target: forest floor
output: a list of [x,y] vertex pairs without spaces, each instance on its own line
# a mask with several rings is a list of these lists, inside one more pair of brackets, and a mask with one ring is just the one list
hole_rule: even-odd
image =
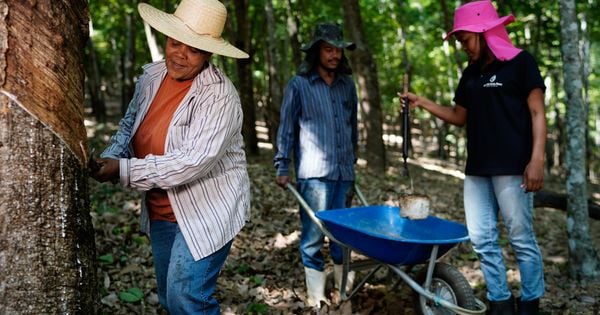
[[[304,274],[298,251],[300,229],[297,204],[291,193],[276,186],[271,161],[273,154],[272,150],[262,149],[260,157],[248,157],[248,170],[251,178],[252,206],[251,219],[235,240],[231,252],[218,281],[217,295],[223,314],[310,314],[310,309],[304,307]],[[90,179],[91,202],[99,265],[98,272],[100,297],[99,314],[163,314],[158,304],[151,252],[148,239],[137,231],[140,207],[139,194],[110,184],[99,184]],[[578,284],[568,278],[566,216],[564,211],[538,207],[534,212],[535,228],[545,263],[546,294],[541,301],[541,314],[600,314],[600,283]],[[415,192],[427,195],[432,201],[431,209],[434,215],[459,222],[464,222],[460,166],[445,164],[433,159],[417,158],[410,160],[409,170]],[[416,314],[412,290],[403,282],[394,287],[395,277],[383,267],[352,299],[321,309],[320,314]],[[395,205],[399,196],[409,187],[407,178],[402,176],[402,158],[397,152],[388,152],[390,166],[385,173],[373,173],[361,166],[357,166],[358,182],[369,203]],[[452,249],[441,260],[454,266],[465,276],[479,299],[485,301],[485,286],[478,262],[468,241]],[[501,240],[508,269],[507,273],[515,295],[519,295],[519,275],[510,246],[503,235]],[[112,127],[90,131],[90,143],[99,151],[105,144]],[[590,231],[596,250],[600,250],[600,221],[589,219]],[[564,182],[550,176],[546,181],[546,188],[555,192],[564,192]],[[599,185],[589,185],[590,196],[600,200]],[[327,272],[333,269],[328,261]],[[337,300],[335,291],[331,297]]]

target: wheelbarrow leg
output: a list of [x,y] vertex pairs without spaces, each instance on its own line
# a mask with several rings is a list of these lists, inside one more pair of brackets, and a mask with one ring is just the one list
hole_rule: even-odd
[[429,291],[430,289],[432,279],[437,259],[438,249],[439,249],[439,245],[434,245],[432,249],[427,269],[426,280],[425,279],[424,289]]
[[[341,246],[343,251],[343,272],[342,272],[340,288],[338,288],[340,292],[340,295],[342,300],[346,300],[348,297],[346,290],[347,280],[350,269],[351,250],[347,247],[345,246]],[[335,274],[334,277],[334,282],[336,282],[335,278]]]

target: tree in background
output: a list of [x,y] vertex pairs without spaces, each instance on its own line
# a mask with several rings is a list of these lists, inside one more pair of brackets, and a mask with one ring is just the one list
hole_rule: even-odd
[[359,106],[362,110],[363,115],[362,119],[362,123],[365,127],[366,133],[366,148],[365,153],[368,167],[381,172],[385,172],[386,168],[386,151],[383,139],[383,124],[381,108],[381,102],[377,66],[373,57],[363,26],[359,3],[358,0],[343,0],[345,28],[348,32],[349,37],[356,45],[356,49],[351,55],[352,66],[356,73],[355,75],[359,89]]
[[85,152],[86,132],[83,122],[83,96],[84,90],[83,53],[88,30],[87,0],[59,1],[2,1],[0,5],[0,158],[0,262],[0,314],[71,314],[94,313],[97,289],[95,279],[95,246],[87,193],[86,156]]
[[582,66],[579,45],[579,27],[574,0],[560,0],[561,46],[564,74],[564,87],[567,98],[567,134],[568,140],[566,154],[567,179],[566,184],[567,196],[567,232],[569,236],[569,268],[570,276],[576,280],[585,281],[600,277],[600,267],[597,254],[589,233],[586,169],[586,116],[582,94]]

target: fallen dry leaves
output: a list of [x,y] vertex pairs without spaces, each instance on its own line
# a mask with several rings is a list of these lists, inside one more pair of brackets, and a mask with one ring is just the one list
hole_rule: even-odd
[[[235,240],[229,257],[219,278],[217,295],[223,314],[310,314],[311,310],[305,307],[303,301],[305,294],[303,270],[298,251],[299,233],[298,207],[292,195],[275,185],[273,168],[270,163],[272,152],[264,150],[261,157],[249,159],[248,169],[252,183],[252,219]],[[139,194],[107,184],[100,185],[91,181],[92,206],[99,262],[98,276],[101,299],[99,307],[100,314],[162,314],[157,299],[151,252],[148,239],[138,232]],[[566,276],[567,251],[566,220],[564,211],[550,209],[535,209],[537,238],[544,255],[547,292],[541,303],[542,314],[600,314],[600,286],[597,282],[584,285],[574,283]],[[404,283],[395,284],[397,279],[384,269],[380,271],[353,298],[342,303],[323,306],[319,314],[415,314],[411,289]],[[464,223],[462,205],[462,179],[422,167],[419,162],[432,164],[432,160],[421,159],[410,166],[414,192],[429,195],[435,215]],[[385,174],[372,174],[362,167],[358,168],[358,181],[368,200],[373,204],[394,204],[398,196],[410,186],[408,180],[402,177],[400,158],[391,153],[392,165]],[[442,259],[457,267],[471,284],[477,297],[484,301],[484,285],[478,263],[469,244],[460,244]],[[505,245],[508,274],[516,294],[519,276],[514,258],[508,245]],[[600,222],[591,220],[590,229],[597,248],[600,249]],[[443,166],[450,170],[460,169],[459,166]],[[332,292],[333,300],[339,300],[339,296]],[[560,190],[560,184],[555,184],[556,191]],[[331,261],[326,270],[332,271]]]

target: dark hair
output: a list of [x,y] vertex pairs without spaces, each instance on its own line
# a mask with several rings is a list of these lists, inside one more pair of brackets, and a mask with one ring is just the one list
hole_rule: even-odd
[[492,51],[487,43],[487,42],[483,33],[477,33],[477,35],[479,39],[479,44],[480,54],[479,58],[475,63],[478,65],[479,69],[483,67],[486,60],[485,60],[487,56],[488,55],[492,56],[494,60],[498,60],[497,59],[495,55]]
[[[305,57],[299,68],[297,72],[300,76],[308,73],[314,69],[319,61],[319,56],[321,44],[324,41],[320,41],[316,43],[306,52]],[[342,49],[342,55],[339,66],[335,69],[336,74],[348,75],[352,75],[352,70],[350,66],[347,58]]]

